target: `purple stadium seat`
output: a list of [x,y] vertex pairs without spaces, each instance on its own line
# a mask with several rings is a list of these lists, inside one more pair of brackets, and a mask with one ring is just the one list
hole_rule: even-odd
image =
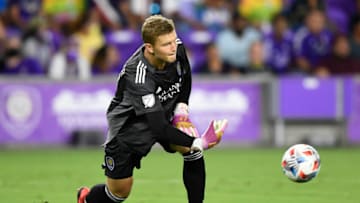
[[131,30],[120,30],[122,31],[118,31],[110,33],[105,34],[106,43],[113,44],[118,48],[120,54],[121,60],[121,64],[124,64],[126,61],[133,53],[142,44],[141,33]]
[[347,34],[348,32],[349,17],[343,10],[336,8],[328,8],[326,12],[328,19],[336,26],[337,30],[338,31],[342,33]]
[[179,33],[179,36],[184,43],[189,53],[189,57],[192,64],[191,64],[193,69],[191,70],[194,72],[199,72],[199,65],[201,65],[206,59],[206,45],[214,41],[215,35],[216,34],[206,31],[192,31],[188,33]]

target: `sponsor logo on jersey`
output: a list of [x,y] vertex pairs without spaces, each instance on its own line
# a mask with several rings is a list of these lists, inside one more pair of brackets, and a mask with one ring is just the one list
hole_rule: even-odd
[[162,90],[161,92],[157,93],[158,99],[159,97],[160,102],[165,102],[166,100],[174,98],[175,95],[179,93],[180,93],[180,85],[181,87],[180,83],[176,83],[172,84],[167,90]]
[[155,98],[154,94],[150,94],[142,96],[142,101],[144,105],[145,108],[150,108],[154,106],[155,102]]

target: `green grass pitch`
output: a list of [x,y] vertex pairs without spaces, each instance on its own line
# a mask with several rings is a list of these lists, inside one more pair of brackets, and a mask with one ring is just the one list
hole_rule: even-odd
[[[285,149],[258,149],[254,148],[238,149],[220,149],[211,149],[205,152],[207,171],[207,182],[205,203],[290,203],[360,203],[360,148],[341,149],[318,148],[322,162],[319,177],[307,183],[293,183],[282,174],[280,167],[280,160]],[[104,181],[103,172],[100,168],[103,155],[101,149],[58,149],[16,150],[0,150],[0,203],[75,203],[76,188],[83,185],[90,186]],[[168,154],[159,149],[154,149],[142,162],[142,170],[136,170],[134,175],[135,179],[133,190],[130,196],[126,202],[139,203],[186,203],[186,196],[182,181],[182,158],[177,154]]]

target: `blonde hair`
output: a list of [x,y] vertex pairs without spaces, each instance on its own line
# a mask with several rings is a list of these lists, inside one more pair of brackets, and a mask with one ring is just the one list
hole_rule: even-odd
[[175,30],[175,26],[173,20],[167,18],[162,16],[163,15],[155,15],[148,17],[143,24],[141,29],[143,42],[145,43],[149,43],[153,45],[158,37],[164,34],[166,34],[170,33]]

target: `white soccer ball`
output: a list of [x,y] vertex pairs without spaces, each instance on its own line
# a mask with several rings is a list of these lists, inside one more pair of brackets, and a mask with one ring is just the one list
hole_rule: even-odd
[[310,145],[304,144],[297,144],[288,148],[284,154],[282,158],[281,166],[284,173],[290,180],[297,182],[307,182],[311,180],[316,177],[320,170],[320,156],[316,149]]

